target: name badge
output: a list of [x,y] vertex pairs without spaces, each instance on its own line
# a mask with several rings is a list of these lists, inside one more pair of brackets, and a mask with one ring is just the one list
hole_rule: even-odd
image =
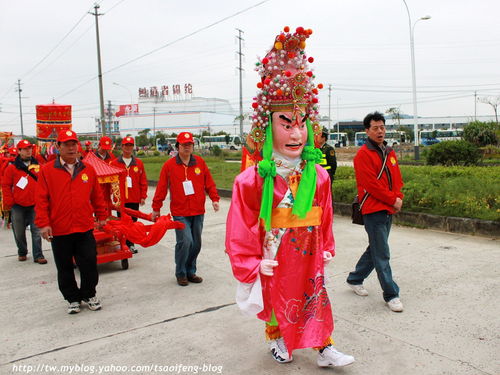
[[23,189],[27,186],[28,182],[28,179],[24,176],[20,178],[16,185],[18,187],[21,189]]
[[126,177],[127,188],[132,188],[132,178],[129,176]]
[[183,184],[184,192],[186,196],[195,194],[194,193],[194,189],[193,186],[192,181],[189,180],[183,181]]

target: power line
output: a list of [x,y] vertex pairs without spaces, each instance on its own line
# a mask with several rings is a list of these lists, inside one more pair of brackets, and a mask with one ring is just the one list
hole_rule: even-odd
[[[83,15],[77,22],[63,37],[42,59],[37,63],[26,73],[23,76],[24,79],[35,69],[53,53],[62,43],[76,28],[83,20],[86,16],[88,12],[85,12]],[[97,4],[103,1],[104,0],[98,0]]]
[[[165,44],[146,53],[117,66],[106,71],[102,74],[106,74],[119,69],[125,66],[144,58],[174,44],[197,34],[221,23],[227,20],[235,17],[250,10],[270,1],[271,0],[265,0],[258,3],[237,12],[231,15],[225,17],[215,22],[194,31]],[[96,78],[95,76],[89,80],[84,82],[75,88],[64,93],[57,97],[60,98],[65,96],[77,90],[92,81]]]

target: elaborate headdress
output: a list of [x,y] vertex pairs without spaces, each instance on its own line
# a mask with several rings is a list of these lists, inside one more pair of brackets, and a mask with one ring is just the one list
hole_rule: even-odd
[[287,25],[280,34],[276,36],[273,46],[266,56],[256,63],[256,70],[262,79],[257,83],[258,93],[253,99],[252,106],[254,110],[252,117],[252,128],[249,134],[247,141],[252,148],[260,151],[264,145],[266,129],[269,123],[269,117],[272,112],[305,112],[310,120],[315,134],[319,135],[322,131],[316,121],[318,114],[318,89],[323,88],[322,84],[315,85],[312,81],[315,77],[313,71],[309,69],[308,64],[314,61],[314,57],[309,57],[305,54],[306,40],[312,34],[312,30],[297,26],[295,33],[291,33]]
[[275,39],[274,45],[262,60],[255,65],[262,79],[256,86],[260,89],[252,104],[254,111],[252,118],[252,127],[247,140],[248,144],[257,152],[262,151],[263,160],[259,164],[258,174],[264,179],[260,216],[264,221],[266,230],[270,230],[273,198],[274,180],[276,173],[276,167],[272,157],[272,131],[271,116],[273,112],[292,112],[292,117],[307,115],[307,143],[302,153],[302,159],[307,161],[302,174],[292,213],[303,218],[311,209],[316,187],[316,172],[315,165],[321,157],[321,152],[314,148],[314,135],[321,135],[321,129],[316,120],[318,113],[318,89],[322,88],[323,84],[313,85],[314,73],[309,69],[308,64],[314,61],[313,57],[307,57],[304,50],[306,45],[305,40],[312,34],[312,30],[299,27],[291,34],[288,25]]

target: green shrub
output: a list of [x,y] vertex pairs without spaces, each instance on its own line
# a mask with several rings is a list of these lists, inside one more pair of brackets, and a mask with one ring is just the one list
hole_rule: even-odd
[[154,150],[153,155],[154,156],[159,156],[161,154],[158,150]]
[[[486,220],[493,220],[500,221],[500,187],[497,179],[500,174],[500,167],[494,166],[487,167],[435,166],[401,166],[404,184],[402,192],[404,193],[403,210],[411,212],[420,212],[438,215],[475,218]],[[356,191],[354,171],[352,167],[338,167],[333,185],[333,196],[335,202],[351,203]]]
[[428,165],[435,165],[439,164],[447,166],[458,165],[466,166],[471,165],[477,165],[481,158],[481,154],[479,148],[475,145],[469,142],[462,140],[455,141],[444,141],[431,146],[430,146],[426,155],[426,160]]
[[211,151],[211,152],[214,156],[219,157],[222,155],[222,150],[219,146],[216,145],[212,146]]
[[142,150],[138,150],[140,151],[137,151],[137,156],[144,156],[145,154],[146,153]]
[[490,145],[496,145],[499,141],[498,137],[498,133],[500,129],[499,125],[493,122],[486,123],[486,122],[475,121],[470,123],[464,127],[464,133],[463,138],[467,141],[476,145],[480,147]]

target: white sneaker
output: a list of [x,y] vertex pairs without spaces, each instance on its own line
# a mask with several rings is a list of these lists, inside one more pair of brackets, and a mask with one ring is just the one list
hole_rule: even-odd
[[387,302],[387,306],[394,312],[402,312],[403,310],[403,305],[399,298],[396,297]]
[[357,295],[362,296],[368,296],[368,291],[364,288],[363,284],[356,285],[348,283],[347,283],[348,285]]
[[341,367],[346,366],[352,364],[355,360],[353,356],[342,353],[335,348],[331,345],[329,345],[323,349],[323,352],[318,352],[318,356],[317,363],[319,367]]
[[99,299],[95,296],[88,299],[84,299],[84,302],[86,302],[90,310],[95,311],[100,310],[102,307]]
[[75,314],[80,312],[80,303],[78,302],[71,302],[68,307],[67,312],[69,314]]
[[282,363],[287,363],[292,361],[293,360],[292,356],[290,356],[286,347],[283,337],[282,337],[275,340],[271,340],[270,345],[270,350],[273,357],[277,362]]

